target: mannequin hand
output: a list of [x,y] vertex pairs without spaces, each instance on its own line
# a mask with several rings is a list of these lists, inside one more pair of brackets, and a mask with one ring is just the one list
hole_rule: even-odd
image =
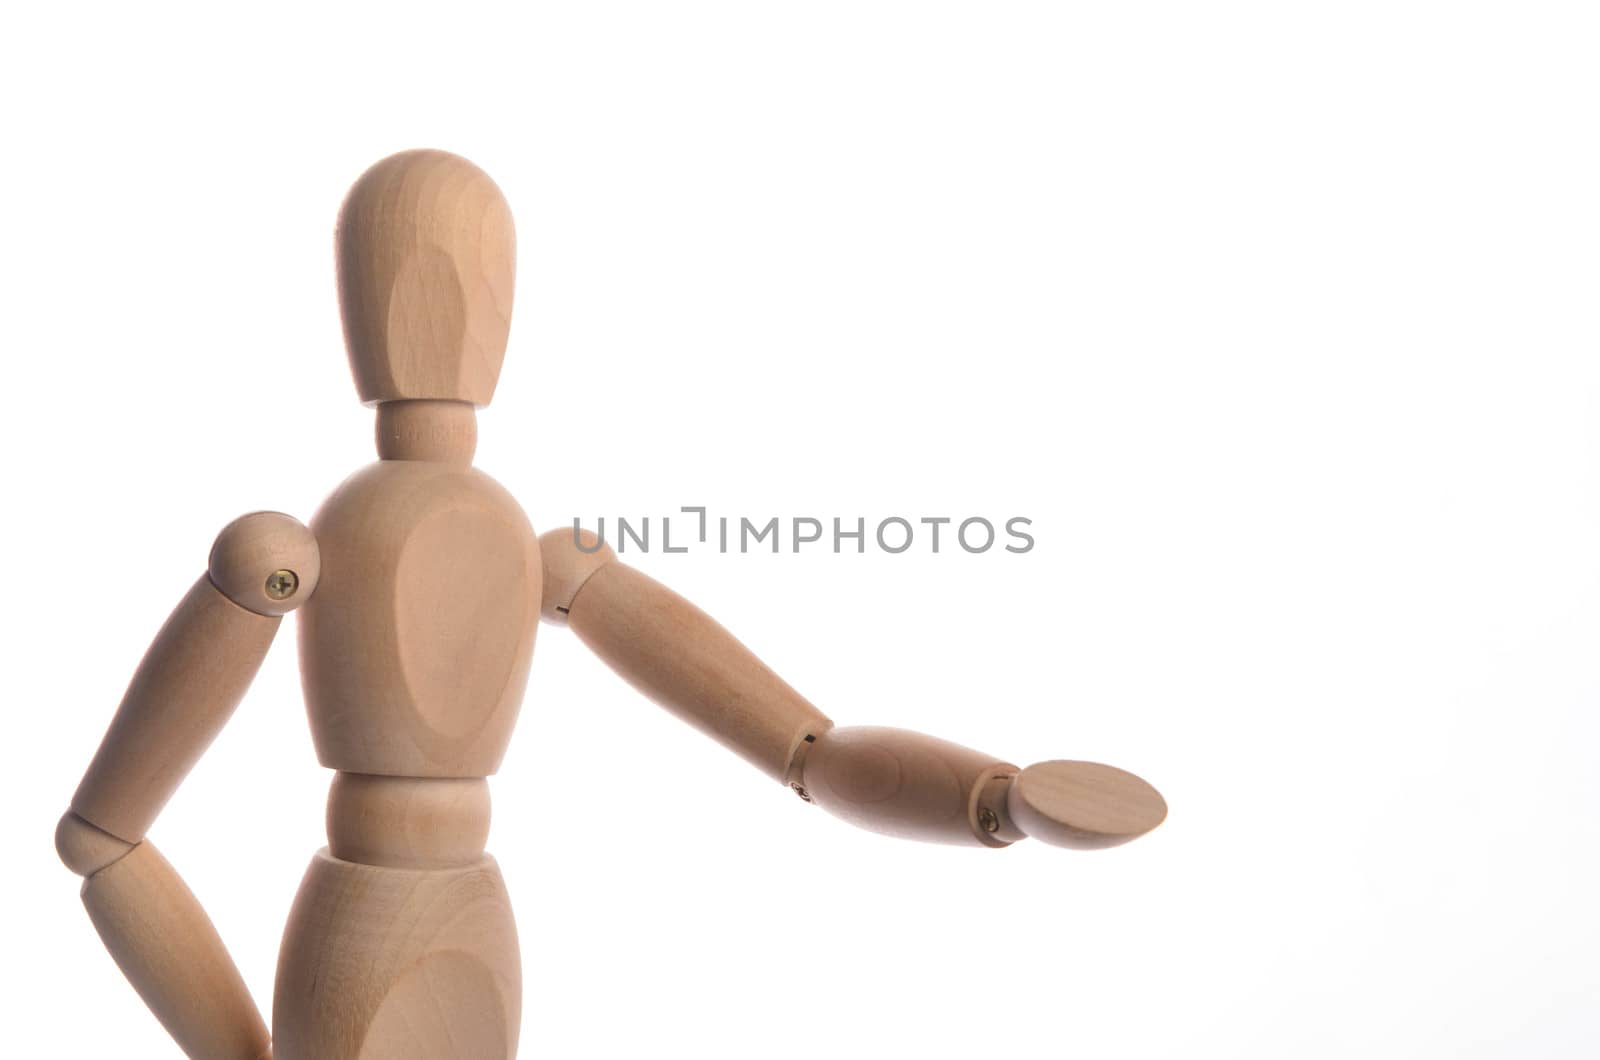
[[1160,825],[1167,815],[1166,803],[1157,790],[1136,775],[1109,765],[1082,761],[1056,760],[1030,765],[1014,778],[1006,794],[1006,808],[1012,824],[1020,831],[1050,845],[1081,849],[1095,849],[1119,845],[1140,836]]

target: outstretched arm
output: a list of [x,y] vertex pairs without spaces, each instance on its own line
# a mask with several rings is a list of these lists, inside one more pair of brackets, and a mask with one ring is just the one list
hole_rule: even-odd
[[596,654],[653,700],[709,734],[808,800],[852,824],[886,834],[937,842],[1001,847],[1029,835],[1056,845],[1083,848],[1114,846],[1149,831],[1164,820],[1167,807],[1155,789],[1131,773],[1098,763],[1051,761],[1022,769],[992,756],[912,731],[877,727],[838,728],[708,615],[666,587],[620,561],[591,534],[562,528],[540,537],[544,568],[543,615],[548,622],[569,625]]
[[187,1055],[215,1060],[258,1060],[270,1056],[270,1037],[238,971],[198,901],[144,833],[237,707],[269,648],[284,613],[298,606],[313,593],[319,573],[318,550],[309,530],[289,516],[261,511],[232,522],[216,539],[208,567],[173,612],[144,657],[105,736],[56,831],[57,851],[69,868],[85,878],[81,896],[99,935],[126,976]]

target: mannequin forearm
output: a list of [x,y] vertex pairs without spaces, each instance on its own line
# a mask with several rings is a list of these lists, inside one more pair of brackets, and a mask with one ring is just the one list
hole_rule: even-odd
[[[239,973],[208,916],[176,872],[148,840],[130,845],[95,828],[69,812],[58,827],[57,845],[69,867],[87,876],[81,890],[82,901],[109,954],[186,1055],[209,1060],[260,1060],[271,1055],[269,1032]],[[107,856],[114,860],[97,866]]]
[[1006,791],[1019,768],[992,756],[914,731],[880,727],[839,727],[821,735],[806,751],[798,775],[807,797],[835,816],[864,829],[896,837],[951,844],[1001,847],[1024,836],[1011,823],[1005,807]]

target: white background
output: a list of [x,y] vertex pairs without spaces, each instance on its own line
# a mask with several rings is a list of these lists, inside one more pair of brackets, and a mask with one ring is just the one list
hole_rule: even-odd
[[[1084,855],[1026,843],[1001,853],[900,844],[835,823],[636,696],[561,629],[543,632],[522,724],[495,789],[494,851],[517,903],[526,972],[525,1057],[1589,1057],[1600,1051],[1597,644],[1600,633],[1600,78],[1593,8],[1582,4],[990,4],[825,2],[208,8],[12,11],[1,28],[7,492],[4,1035],[6,1056],[165,1057],[176,1053],[103,952],[49,837],[144,647],[235,514],[274,507],[308,518],[330,487],[374,454],[342,354],[330,255],[333,216],[348,182],[389,151],[428,144],[467,154],[497,177],[518,218],[521,274],[511,348],[477,461],[519,496],[537,526],[702,504],[735,516],[1031,516],[1039,545],[1030,554],[641,556],[637,563],[708,608],[839,722],[913,726],[1026,763],[1059,756],[1113,761],[1152,779],[1172,805],[1166,826],[1130,847]],[[284,914],[320,831],[327,776],[313,761],[288,627],[243,707],[151,833],[210,909],[264,1008]]]

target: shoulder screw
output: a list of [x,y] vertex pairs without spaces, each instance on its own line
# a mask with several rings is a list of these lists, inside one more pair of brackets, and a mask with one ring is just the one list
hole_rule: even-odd
[[284,600],[293,595],[298,589],[299,581],[297,574],[293,570],[281,569],[269,575],[265,584],[265,590],[268,597],[274,600]]

